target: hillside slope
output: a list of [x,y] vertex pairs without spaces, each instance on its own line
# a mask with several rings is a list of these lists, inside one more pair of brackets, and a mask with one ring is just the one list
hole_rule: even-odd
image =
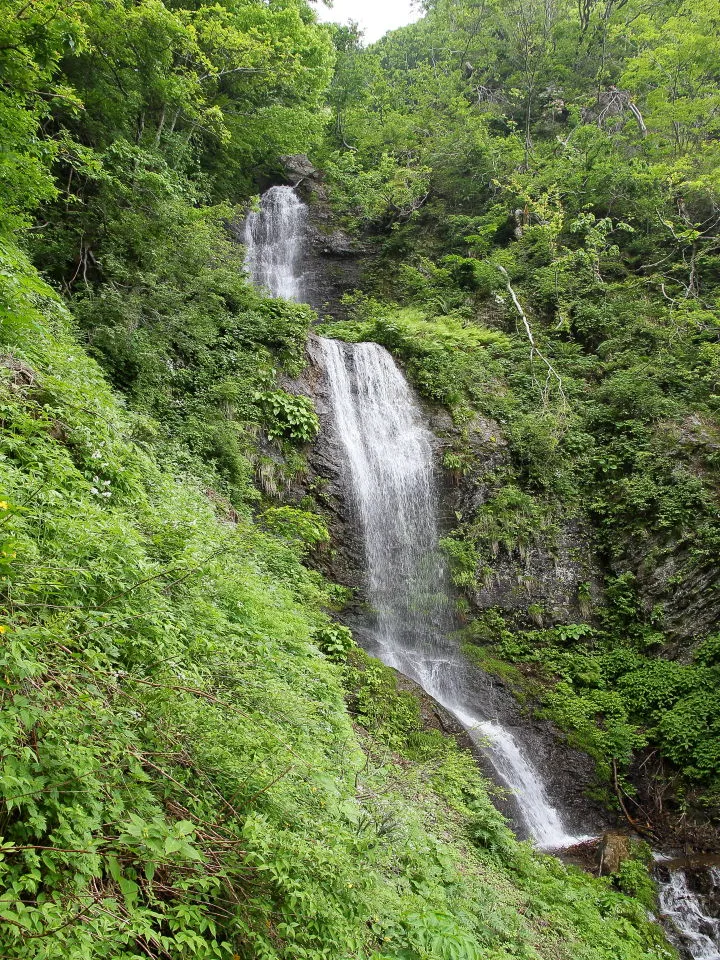
[[3,956],[22,958],[139,957],[347,958],[601,957],[652,958],[672,956],[641,902],[650,894],[641,861],[629,861],[616,881],[640,902],[613,889],[613,878],[595,880],[519,845],[492,806],[471,758],[435,732],[422,732],[417,701],[396,691],[392,674],[351,648],[324,612],[335,600],[333,589],[301,564],[303,551],[324,537],[320,520],[298,510],[267,510],[255,519],[214,492],[212,472],[200,461],[158,462],[151,441],[153,422],[124,409],[71,332],[67,310],[17,251],[6,252],[2,277],[5,310],[0,347],[2,386],[2,563],[4,619],[2,626],[2,836],[0,938]]
[[[577,451],[592,447],[584,428],[558,426],[557,392],[539,410],[525,343],[511,345],[506,316],[492,329],[503,287],[496,265],[468,255],[467,245],[506,237],[509,193],[487,222],[450,209],[429,220],[424,258],[396,267],[419,236],[406,218],[430,199],[425,164],[405,170],[392,150],[376,144],[354,160],[370,173],[369,208],[346,196],[352,184],[369,184],[347,160],[330,157],[325,137],[329,105],[347,104],[343,32],[320,26],[306,0],[6,0],[0,25],[0,954],[17,960],[86,960],[94,957],[472,960],[473,958],[653,959],[673,956],[646,911],[654,907],[642,845],[612,878],[594,879],[518,844],[489,799],[487,785],[454,742],[423,728],[416,699],[395,689],[394,676],[361,653],[332,617],[348,598],[311,568],[329,541],[311,498],[291,505],[281,498],[307,475],[307,445],[319,429],[312,405],[280,388],[303,369],[310,308],[265,298],[243,278],[243,256],[226,228],[288,152],[316,153],[328,162],[336,210],[383,238],[393,220],[375,293],[386,299],[392,283],[404,302],[378,305],[360,298],[356,319],[342,330],[375,337],[404,358],[418,385],[453,412],[457,432],[445,464],[461,478],[478,469],[463,428],[473,419],[478,393],[507,399],[516,499],[448,540],[459,587],[476,584],[481,547],[535,537],[552,522],[551,485],[575,482],[550,456],[574,437]],[[549,275],[499,259],[513,284],[542,279],[547,297],[561,232],[546,234],[544,220],[523,224],[523,256],[546,258]],[[605,763],[621,763],[636,735],[619,706],[614,714],[591,698],[584,726],[606,735]],[[675,483],[673,470],[663,489],[678,510],[699,511],[697,551],[708,550],[715,528],[705,510],[705,484]],[[579,258],[589,284],[599,268],[602,283],[587,300],[599,311],[606,300],[604,228],[583,220],[584,256]],[[715,357],[706,311],[691,300],[690,322],[701,342],[696,353],[711,366]],[[637,643],[654,642],[631,597],[627,622]],[[598,374],[579,351],[565,383]],[[643,404],[655,425],[663,409],[664,381]],[[668,368],[685,387],[698,378],[672,354]],[[688,670],[716,671],[713,641],[701,648],[704,659]],[[715,754],[692,759],[705,789]],[[506,666],[518,641],[497,632]],[[637,376],[619,377],[632,405]],[[635,507],[622,499],[613,531]],[[524,162],[524,149],[506,155],[509,170]],[[451,259],[433,262],[440,242]],[[488,309],[478,332],[475,305]],[[625,331],[623,311],[607,320]],[[675,314],[666,341],[676,348]],[[454,100],[463,125],[469,107]]]

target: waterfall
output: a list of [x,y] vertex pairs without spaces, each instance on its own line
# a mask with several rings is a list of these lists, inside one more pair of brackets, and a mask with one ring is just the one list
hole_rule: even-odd
[[425,691],[451,712],[488,756],[499,777],[512,792],[531,836],[542,848],[557,849],[577,843],[581,838],[571,836],[547,797],[539,775],[510,732],[482,710],[467,680],[473,669],[449,637],[453,624],[445,565],[438,546],[437,507],[434,479],[432,437],[405,379],[386,350],[374,343],[349,344],[320,338],[319,345],[329,385],[334,433],[345,453],[346,477],[363,537],[366,558],[368,599],[374,611],[372,637],[375,652],[385,663],[417,682]]
[[[659,904],[669,938],[686,956],[696,960],[720,960],[720,920],[708,914],[710,907],[703,904],[699,895],[690,888],[686,873],[682,870],[671,870],[667,880],[660,883]],[[720,868],[710,868],[709,873],[710,883],[716,895],[720,888]]]
[[[540,776],[511,732],[496,719],[492,705],[473,692],[472,669],[450,638],[453,622],[445,565],[438,547],[437,509],[433,464],[433,440],[409,387],[388,352],[375,343],[348,344],[320,338],[319,346],[330,392],[333,432],[345,455],[345,483],[351,494],[365,548],[368,597],[373,608],[372,651],[390,666],[414,680],[455,717],[489,759],[499,778],[513,795],[531,837],[542,849],[562,849],[587,838],[571,836],[547,796]],[[259,211],[248,214],[245,226],[246,267],[254,283],[278,297],[300,301],[304,298],[301,266],[308,210],[290,187],[273,187],[262,196]],[[720,921],[709,914],[712,905],[691,889],[685,871],[675,870],[660,885],[660,906],[670,938],[690,960],[720,960]],[[709,875],[715,899],[720,888],[720,870],[712,868]]]
[[[346,481],[356,508],[366,555],[368,596],[374,609],[373,650],[384,662],[415,681],[458,719],[475,743],[485,752],[497,773],[515,799],[529,833],[540,846],[551,850],[569,846],[581,839],[570,835],[547,797],[541,779],[512,734],[493,717],[491,705],[477,704],[467,680],[472,668],[449,638],[453,625],[450,597],[444,563],[438,547],[437,508],[434,480],[432,439],[407,383],[387,351],[373,343],[351,345],[324,339],[320,347],[331,393],[334,430],[346,456]],[[290,187],[271,187],[261,198],[260,209],[249,214],[245,225],[246,267],[255,284],[284,299],[303,300],[301,268],[307,209]]]
[[244,240],[246,248],[246,267],[255,285],[266,288],[273,296],[298,301],[303,300],[303,287],[301,271],[301,257],[306,228],[307,209],[290,186],[274,186],[262,195],[259,211],[253,211],[248,214],[245,224]]

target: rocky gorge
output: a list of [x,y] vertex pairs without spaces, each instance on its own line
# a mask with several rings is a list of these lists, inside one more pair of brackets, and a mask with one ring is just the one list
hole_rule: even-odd
[[[302,377],[284,383],[286,389],[312,398],[322,426],[308,457],[309,474],[294,496],[311,494],[328,521],[332,536],[331,551],[315,558],[325,574],[351,590],[353,599],[340,617],[365,647],[394,666],[422,699],[424,721],[429,728],[436,724],[471,750],[488,776],[499,784],[495,802],[511,820],[517,833],[558,849],[561,856],[601,874],[614,874],[631,855],[632,843],[648,837],[629,813],[619,793],[620,813],[590,799],[596,784],[595,764],[586,754],[572,747],[559,726],[538,717],[538,704],[524,685],[507,681],[502,672],[482,670],[467,661],[461,666],[464,703],[480,704],[482,722],[469,718],[433,669],[427,674],[420,666],[423,654],[412,652],[413,639],[405,655],[388,654],[378,636],[382,608],[368,583],[368,543],[359,512],[362,504],[347,477],[348,444],[338,430],[337,389],[328,368],[329,343],[312,334],[308,342],[308,365]],[[551,625],[574,623],[602,598],[603,569],[593,549],[590,532],[581,522],[571,520],[546,546],[535,544],[528,549],[499,551],[469,599],[472,616],[481,619],[486,610],[498,613],[516,626],[545,620]],[[478,416],[462,430],[462,450],[471,450],[476,471],[443,471],[438,466],[458,445],[457,429],[442,408],[424,407],[421,414],[434,430],[426,434],[438,486],[438,534],[452,529],[452,519],[481,508],[490,496],[486,482],[508,456],[499,423]],[[669,919],[671,936],[690,957],[710,960],[717,930],[712,919],[716,871],[683,859],[662,860],[657,874],[662,883],[661,907]],[[552,841],[529,812],[549,802],[558,806],[568,830],[564,842]],[[310,272],[304,270],[300,297],[312,303],[319,291],[331,289],[322,284],[323,260],[318,259]],[[454,614],[439,628],[460,640],[463,617]],[[522,746],[509,776],[500,757],[505,749],[513,753]],[[384,429],[378,422],[365,441],[374,447]],[[351,404],[359,387],[350,387],[343,403]],[[536,770],[542,771],[542,787],[531,786]],[[313,226],[308,226],[303,243],[313,244]],[[296,249],[286,266],[290,269],[302,252]],[[496,745],[490,733],[495,723],[501,739]],[[534,760],[530,767],[519,757],[523,751]],[[360,274],[344,274],[345,284]],[[324,308],[332,311],[332,301],[323,301]],[[431,629],[432,613],[422,630]],[[433,580],[443,579],[438,567]],[[337,357],[350,347],[339,347]],[[400,462],[404,455],[393,447]],[[322,256],[334,256],[327,247]],[[484,731],[478,738],[476,724]]]

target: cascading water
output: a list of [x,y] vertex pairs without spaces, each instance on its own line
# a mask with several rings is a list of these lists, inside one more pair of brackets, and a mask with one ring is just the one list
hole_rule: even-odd
[[479,711],[466,678],[473,671],[449,637],[453,625],[445,572],[438,546],[437,509],[434,485],[432,439],[407,383],[387,351],[375,343],[348,344],[321,338],[319,344],[330,392],[334,431],[346,454],[346,471],[363,536],[367,565],[367,590],[374,611],[373,650],[383,661],[415,681],[457,718],[476,742],[484,748],[500,778],[512,791],[531,835],[540,846],[552,849],[566,847],[580,840],[567,832],[556,809],[549,803],[540,778],[509,731]]
[[[452,616],[442,559],[439,552],[433,472],[432,439],[405,380],[387,352],[372,342],[354,345],[320,339],[319,345],[331,395],[334,431],[346,455],[346,482],[352,493],[363,536],[367,561],[368,595],[375,608],[374,650],[385,662],[414,680],[454,715],[489,757],[500,779],[512,790],[532,838],[545,849],[560,849],[581,839],[569,835],[557,811],[548,800],[540,777],[511,733],[492,716],[487,704],[478,704],[468,679],[473,670],[449,638]],[[302,302],[304,295],[301,266],[308,211],[290,187],[273,187],[262,196],[259,211],[250,213],[245,224],[246,266],[254,282],[276,296]],[[710,908],[691,890],[684,872],[675,870],[660,887],[660,904],[670,936],[691,960],[720,960],[720,921],[706,913]],[[720,871],[713,869],[710,875],[715,886],[720,889]]]
[[[702,903],[700,897],[690,888],[686,873],[682,870],[673,870],[665,882],[661,882],[659,898],[660,907],[670,939],[688,956],[696,960],[720,960],[720,920],[709,915],[709,907]],[[720,890],[720,869],[712,867],[709,871],[710,882],[717,895]]]
[[[491,717],[478,714],[465,679],[470,667],[448,638],[453,626],[446,579],[438,544],[431,435],[425,426],[409,387],[387,351],[373,343],[352,345],[330,340],[319,340],[332,400],[334,430],[347,456],[347,482],[357,509],[367,560],[368,595],[375,609],[374,651],[386,663],[411,678],[454,715],[487,754],[501,779],[513,793],[529,832],[541,847],[562,848],[579,841],[565,830],[559,814],[546,797],[541,780],[508,730]],[[290,187],[272,187],[262,196],[259,210],[249,213],[245,227],[246,265],[254,283],[278,297],[301,301],[303,289],[300,267],[308,211]]]
[[260,209],[249,213],[245,223],[246,266],[255,285],[266,288],[273,296],[290,300],[301,301],[303,297],[303,285],[300,267],[303,243],[306,229],[307,209],[290,186],[276,186],[269,189],[261,198]]

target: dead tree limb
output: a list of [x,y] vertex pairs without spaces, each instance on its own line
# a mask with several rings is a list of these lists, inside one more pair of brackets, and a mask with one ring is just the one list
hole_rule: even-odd
[[553,380],[556,382],[563,408],[567,409],[567,399],[564,392],[562,379],[552,364],[537,346],[529,320],[510,281],[509,275],[503,266],[497,264],[497,268],[505,279],[506,286],[517,312],[522,320],[525,331],[530,344],[530,358],[531,366],[536,356],[548,368],[544,386],[540,388],[543,404],[547,404],[549,396],[550,385]]
[[633,102],[629,101],[628,104],[628,108],[635,118],[640,132],[644,138],[647,134],[647,128],[642,115],[638,107]]

